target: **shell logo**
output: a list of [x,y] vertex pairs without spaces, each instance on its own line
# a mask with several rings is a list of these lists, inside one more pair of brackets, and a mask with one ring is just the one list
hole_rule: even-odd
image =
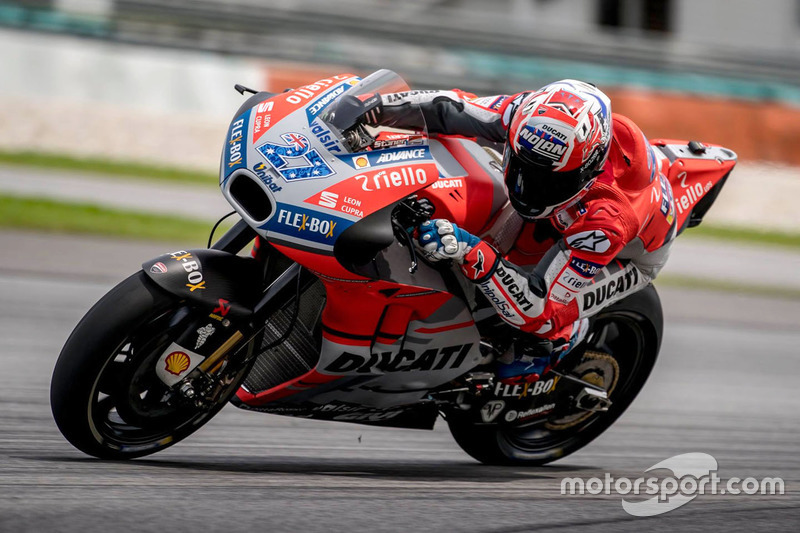
[[191,361],[188,355],[183,352],[177,351],[169,354],[165,360],[165,370],[170,373],[177,376],[181,374],[187,370]]
[[353,163],[357,169],[370,167],[371,166],[369,160],[367,156],[361,155],[362,156],[357,156],[353,159]]

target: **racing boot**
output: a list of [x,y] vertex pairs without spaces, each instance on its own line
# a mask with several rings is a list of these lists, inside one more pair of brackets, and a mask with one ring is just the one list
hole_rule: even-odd
[[517,340],[509,353],[513,356],[511,361],[498,360],[497,377],[503,383],[511,385],[536,382],[585,339],[589,329],[588,319],[584,318],[576,321],[571,327],[571,332],[567,340],[563,339],[549,340],[536,338],[531,336]]

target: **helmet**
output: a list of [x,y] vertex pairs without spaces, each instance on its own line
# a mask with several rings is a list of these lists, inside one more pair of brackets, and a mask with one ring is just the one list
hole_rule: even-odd
[[593,85],[574,80],[563,80],[546,86],[524,98],[513,115],[504,154],[504,176],[511,205],[525,218],[539,219],[550,216],[559,208],[581,197],[593,183],[596,176],[601,173],[607,158],[612,135],[610,99]]

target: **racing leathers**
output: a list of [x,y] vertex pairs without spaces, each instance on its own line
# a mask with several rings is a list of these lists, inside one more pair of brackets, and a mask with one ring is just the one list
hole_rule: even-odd
[[[671,186],[660,168],[668,163],[660,159],[639,128],[627,117],[613,113],[613,136],[608,159],[601,172],[584,196],[559,209],[546,219],[525,222],[510,247],[494,241],[491,229],[463,256],[462,273],[476,284],[503,320],[521,330],[552,341],[568,342],[583,319],[646,286],[656,276],[668,257],[670,244],[677,231],[675,209]],[[520,103],[529,93],[480,97],[458,90],[446,91],[414,91],[382,95],[380,124],[401,127],[418,127],[407,122],[418,114],[406,112],[411,105],[419,105],[430,133],[480,138],[499,143],[506,143],[509,126]]]

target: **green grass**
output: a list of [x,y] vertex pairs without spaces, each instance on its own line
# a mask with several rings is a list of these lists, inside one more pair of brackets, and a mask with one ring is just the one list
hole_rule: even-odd
[[53,154],[44,154],[36,152],[16,152],[0,151],[0,164],[62,170],[137,179],[179,182],[217,186],[219,182],[216,174],[150,165],[134,162],[115,161],[95,158],[82,158],[70,156]]
[[[205,245],[213,224],[206,221],[193,220],[173,216],[126,211],[86,204],[78,204],[42,199],[0,195],[0,227],[6,228],[29,229],[55,233],[88,234],[136,239],[183,243],[189,245]],[[223,223],[215,235],[219,236],[230,226]]]
[[758,284],[754,285],[735,281],[716,280],[708,278],[668,274],[663,274],[658,276],[654,283],[658,287],[670,287],[732,293],[755,296],[795,300],[800,300],[800,290]]
[[739,227],[725,227],[710,225],[704,223],[695,228],[685,230],[681,237],[713,239],[716,240],[764,245],[771,245],[796,249],[800,248],[800,232],[784,232],[772,230],[763,230]]

